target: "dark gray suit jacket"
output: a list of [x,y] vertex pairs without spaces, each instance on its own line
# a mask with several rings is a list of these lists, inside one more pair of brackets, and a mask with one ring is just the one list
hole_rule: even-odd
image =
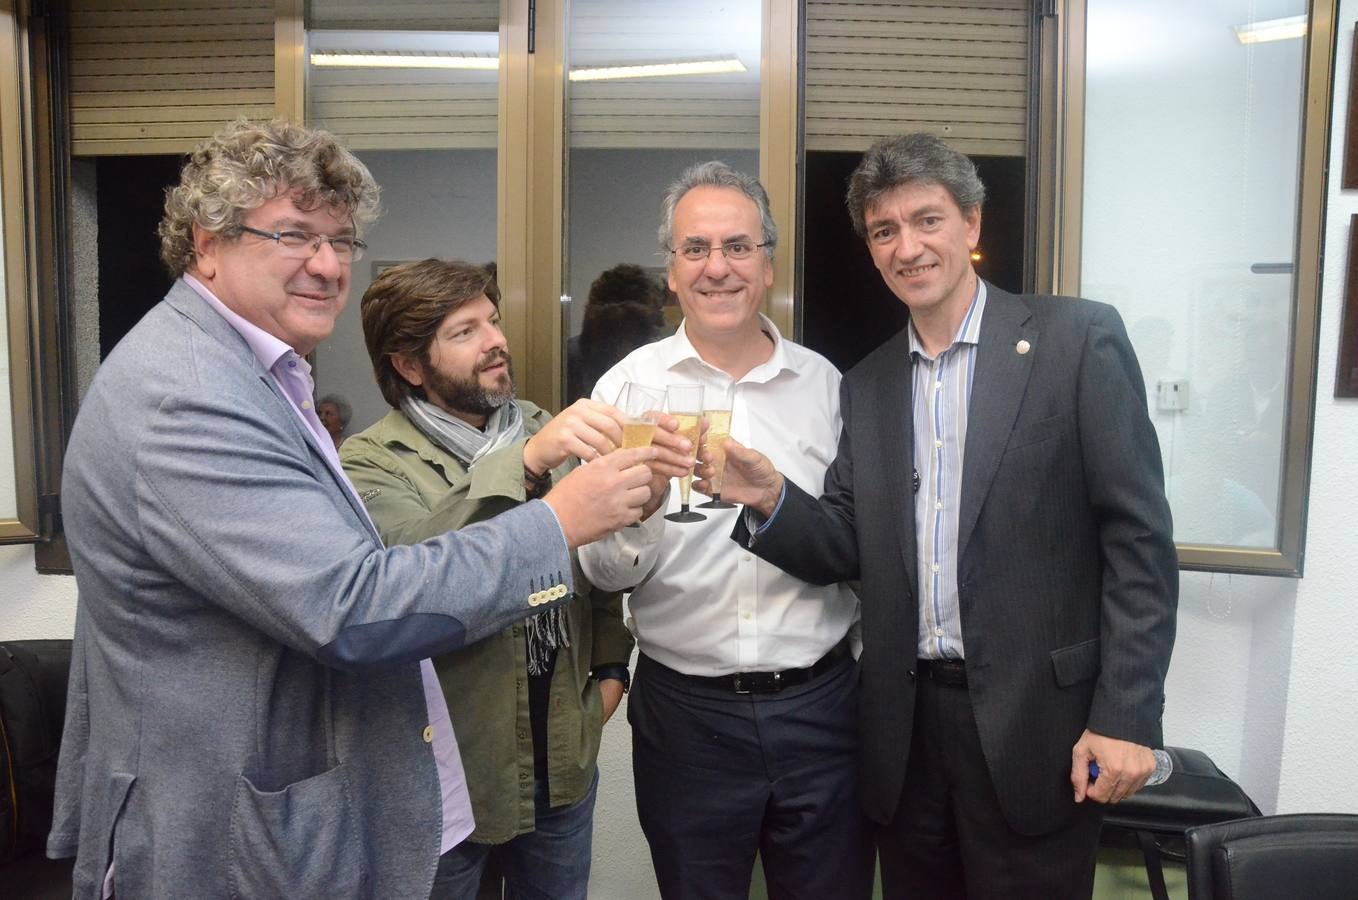
[[74,896],[95,899],[111,859],[119,897],[428,897],[437,863],[442,823],[439,780],[425,728],[429,721],[417,660],[488,636],[540,608],[544,587],[570,578],[571,562],[558,522],[546,504],[532,501],[489,521],[420,543],[387,549],[244,339],[181,280],[104,361],[80,409],[65,461],[62,502],[79,593],[73,660],[49,854],[76,855]]
[[[1058,828],[1073,811],[1070,750],[1084,730],[1158,747],[1164,680],[1174,638],[1178,577],[1158,441],[1148,417],[1142,377],[1119,315],[1107,305],[1069,298],[1014,296],[988,285],[968,420],[959,524],[959,597],[970,694],[988,766],[1007,821],[1020,833],[1039,834]],[[767,529],[751,542],[741,523],[734,537],[786,570],[814,584],[861,578],[864,651],[861,658],[862,787],[866,812],[880,823],[892,819],[900,796],[911,739],[918,619],[912,473],[911,355],[904,330],[853,368],[841,383],[844,432],[819,500],[789,483],[785,502]],[[1018,341],[1027,340],[1030,352],[1018,353]]]

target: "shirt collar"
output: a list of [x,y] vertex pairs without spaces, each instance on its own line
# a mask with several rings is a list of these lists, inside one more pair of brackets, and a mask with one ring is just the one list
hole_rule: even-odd
[[[788,363],[783,339],[775,324],[767,316],[759,313],[760,329],[773,342],[773,351],[769,359],[752,369],[740,381],[767,383],[786,370],[795,373],[795,369]],[[671,370],[694,365],[714,372],[718,371],[715,367],[703,360],[686,335],[686,323],[681,323],[672,339],[662,362],[667,369]]]
[[[950,347],[962,343],[975,345],[979,343],[980,326],[986,302],[986,283],[978,277],[976,292],[967,312],[962,321]],[[911,353],[929,358],[912,319],[907,326]]]
[[245,319],[228,307],[205,286],[191,274],[184,273],[183,280],[240,334],[264,368],[271,371],[282,360],[292,355],[304,371],[309,373],[310,368],[305,359],[297,355],[291,346]]

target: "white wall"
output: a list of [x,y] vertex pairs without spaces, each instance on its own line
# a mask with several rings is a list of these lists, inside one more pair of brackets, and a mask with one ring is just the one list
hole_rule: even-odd
[[[1358,740],[1358,585],[1352,562],[1358,551],[1353,513],[1358,501],[1358,401],[1332,399],[1349,216],[1358,212],[1358,192],[1340,192],[1337,165],[1329,196],[1319,370],[1305,578],[1299,580],[1184,574],[1178,640],[1167,687],[1166,738],[1170,743],[1203,749],[1269,812],[1332,811],[1358,812],[1358,782],[1347,775],[1347,763]],[[648,856],[636,820],[630,789],[630,744],[622,709],[605,733],[591,896],[604,900],[655,897]],[[75,591],[71,578],[35,575],[31,548],[0,546],[0,638],[64,637],[73,633]],[[1332,160],[1341,160],[1349,65],[1358,0],[1341,3]],[[459,255],[488,259],[489,248],[478,245]],[[448,252],[444,246],[426,252]]]

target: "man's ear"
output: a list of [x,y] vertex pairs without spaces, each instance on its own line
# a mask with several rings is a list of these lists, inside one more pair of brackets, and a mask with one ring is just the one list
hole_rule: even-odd
[[195,223],[192,227],[193,241],[195,256],[192,266],[196,274],[208,280],[212,279],[215,275],[216,265],[216,252],[220,244],[220,235],[207,231]]
[[401,354],[391,354],[390,359],[393,367],[402,378],[415,387],[421,387],[424,380],[423,369],[420,363],[411,357]]

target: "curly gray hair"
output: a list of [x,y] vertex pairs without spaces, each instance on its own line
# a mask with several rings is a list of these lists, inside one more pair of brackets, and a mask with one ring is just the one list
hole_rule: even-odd
[[356,229],[372,222],[378,215],[379,189],[368,168],[326,131],[281,121],[256,123],[240,118],[199,145],[188,157],[182,169],[180,183],[167,191],[164,216],[157,231],[161,240],[161,259],[173,277],[181,276],[195,260],[193,225],[216,235],[229,232],[241,224],[245,213],[287,192],[297,193],[300,208],[336,207],[351,216]]

